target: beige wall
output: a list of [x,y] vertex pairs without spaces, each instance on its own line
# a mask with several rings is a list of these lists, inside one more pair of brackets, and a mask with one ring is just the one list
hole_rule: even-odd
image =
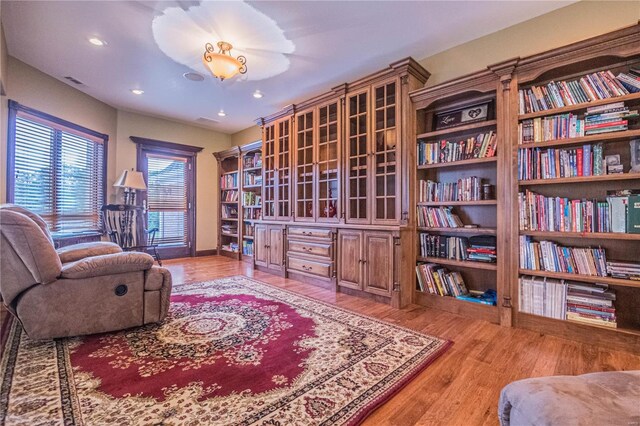
[[196,245],[196,250],[205,250],[217,248],[218,213],[218,168],[213,152],[223,150],[231,146],[231,139],[230,135],[171,121],[118,110],[117,115],[117,128],[116,161],[118,174],[124,169],[136,167],[136,146],[128,137],[136,136],[183,144],[196,146],[205,148],[197,155],[196,166],[196,184],[197,188],[196,199],[196,224],[197,228]]
[[259,140],[262,138],[261,130],[259,126],[253,126],[231,135],[231,142],[232,146],[239,146]]
[[[640,19],[640,1],[592,1],[584,0],[568,6],[452,48],[419,61],[431,74],[426,86],[438,84],[454,78],[480,70],[489,65],[516,57],[523,57],[599,35],[637,23]],[[259,126],[252,126],[233,135],[232,140],[235,146],[252,141],[242,135],[259,135]]]

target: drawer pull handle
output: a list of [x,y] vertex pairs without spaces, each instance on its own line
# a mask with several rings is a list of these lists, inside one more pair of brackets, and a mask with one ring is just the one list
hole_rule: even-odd
[[313,268],[305,265],[302,265],[302,269],[306,271],[311,271],[312,269]]
[[313,251],[312,250],[311,248],[307,247],[302,247],[302,250],[309,252]]

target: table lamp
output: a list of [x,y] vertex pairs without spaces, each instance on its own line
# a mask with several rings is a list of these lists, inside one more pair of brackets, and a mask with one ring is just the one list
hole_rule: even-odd
[[120,188],[124,188],[124,203],[127,205],[135,205],[135,200],[136,190],[146,190],[147,188],[142,172],[132,170],[124,170],[113,186]]

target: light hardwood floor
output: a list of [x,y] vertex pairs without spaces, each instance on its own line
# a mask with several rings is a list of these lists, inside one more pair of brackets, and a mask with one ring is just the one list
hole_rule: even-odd
[[365,421],[365,425],[497,425],[497,405],[500,391],[506,384],[522,378],[555,375],[573,375],[599,371],[640,369],[640,350],[635,354],[570,341],[525,330],[503,327],[482,321],[468,319],[444,312],[416,306],[398,310],[383,304],[326,290],[309,284],[252,270],[249,264],[217,256],[170,260],[164,263],[172,271],[174,285],[202,281],[234,275],[243,275],[364,314],[453,341],[453,347],[426,369]]

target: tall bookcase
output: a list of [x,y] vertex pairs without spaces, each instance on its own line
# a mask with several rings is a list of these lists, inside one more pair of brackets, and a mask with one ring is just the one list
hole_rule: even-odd
[[[574,81],[586,75],[608,70],[614,75],[628,71],[630,67],[640,67],[640,24],[624,29],[519,60],[511,87],[510,96],[515,107],[510,120],[511,141],[509,178],[514,184],[510,195],[511,215],[514,219],[511,228],[511,241],[508,251],[516,257],[522,249],[519,237],[525,235],[535,241],[549,241],[565,247],[600,247],[605,250],[607,261],[624,261],[639,262],[640,234],[596,232],[529,231],[522,229],[519,223],[518,194],[527,190],[549,197],[605,201],[609,191],[629,189],[640,190],[640,174],[629,174],[630,140],[640,138],[640,130],[637,126],[630,130],[562,139],[555,139],[526,143],[519,143],[518,126],[532,119],[553,117],[562,114],[571,114],[582,120],[588,108],[622,102],[631,109],[640,109],[640,92],[632,94],[527,113],[519,111],[518,90],[544,86],[553,81]],[[566,273],[524,269],[514,257],[509,278],[512,283],[514,325],[546,333],[556,334],[585,341],[637,349],[640,345],[640,282],[627,279]],[[532,276],[565,280],[572,282],[607,284],[616,294],[614,305],[617,318],[617,328],[607,328],[597,325],[579,323],[520,312],[519,279],[525,276]],[[560,149],[583,148],[601,143],[604,155],[619,155],[624,173],[542,179],[518,180],[518,154],[521,148]]]
[[242,176],[240,184],[242,189],[241,200],[241,205],[242,223],[240,228],[241,236],[241,251],[243,260],[252,261],[254,254],[255,221],[262,218],[262,141],[258,141],[240,147],[241,155],[241,172]]
[[[500,278],[505,269],[503,240],[506,221],[502,215],[505,185],[503,177],[504,140],[498,126],[497,114],[502,111],[502,99],[497,96],[498,76],[489,70],[466,76],[451,82],[423,89],[410,93],[416,112],[416,130],[412,161],[414,173],[412,179],[415,190],[412,197],[413,211],[410,215],[412,224],[415,230],[414,257],[417,265],[422,263],[435,264],[460,273],[469,290],[485,291],[491,288],[497,292],[497,305],[488,305],[471,302],[450,296],[443,296],[420,290],[417,281],[414,290],[414,303],[496,323],[510,321],[509,314],[502,316],[500,311],[502,298],[510,293],[508,283]],[[496,239],[496,263],[435,257],[432,253],[421,253],[420,240],[422,233],[440,238],[457,237],[488,236]],[[491,194],[485,199],[469,201],[428,201],[420,196],[421,188],[420,182],[429,181],[451,183],[468,177],[477,177],[482,184],[491,186]],[[442,207],[449,210],[460,218],[465,227],[431,226],[419,218],[429,209]],[[474,140],[482,140],[495,134],[495,154],[482,153]],[[486,108],[486,116],[477,122],[467,114],[465,119],[456,117],[460,111],[470,108],[475,111],[471,115]],[[452,144],[473,139],[469,144],[475,149],[452,156]],[[456,121],[450,125],[444,124],[452,116]],[[425,153],[424,145],[429,145],[429,155]]]
[[224,151],[214,153],[218,163],[220,178],[220,203],[221,207],[219,211],[218,254],[236,259],[240,259],[240,247],[241,249],[240,228],[241,209],[240,186],[241,179],[240,172],[240,151],[238,146]]

